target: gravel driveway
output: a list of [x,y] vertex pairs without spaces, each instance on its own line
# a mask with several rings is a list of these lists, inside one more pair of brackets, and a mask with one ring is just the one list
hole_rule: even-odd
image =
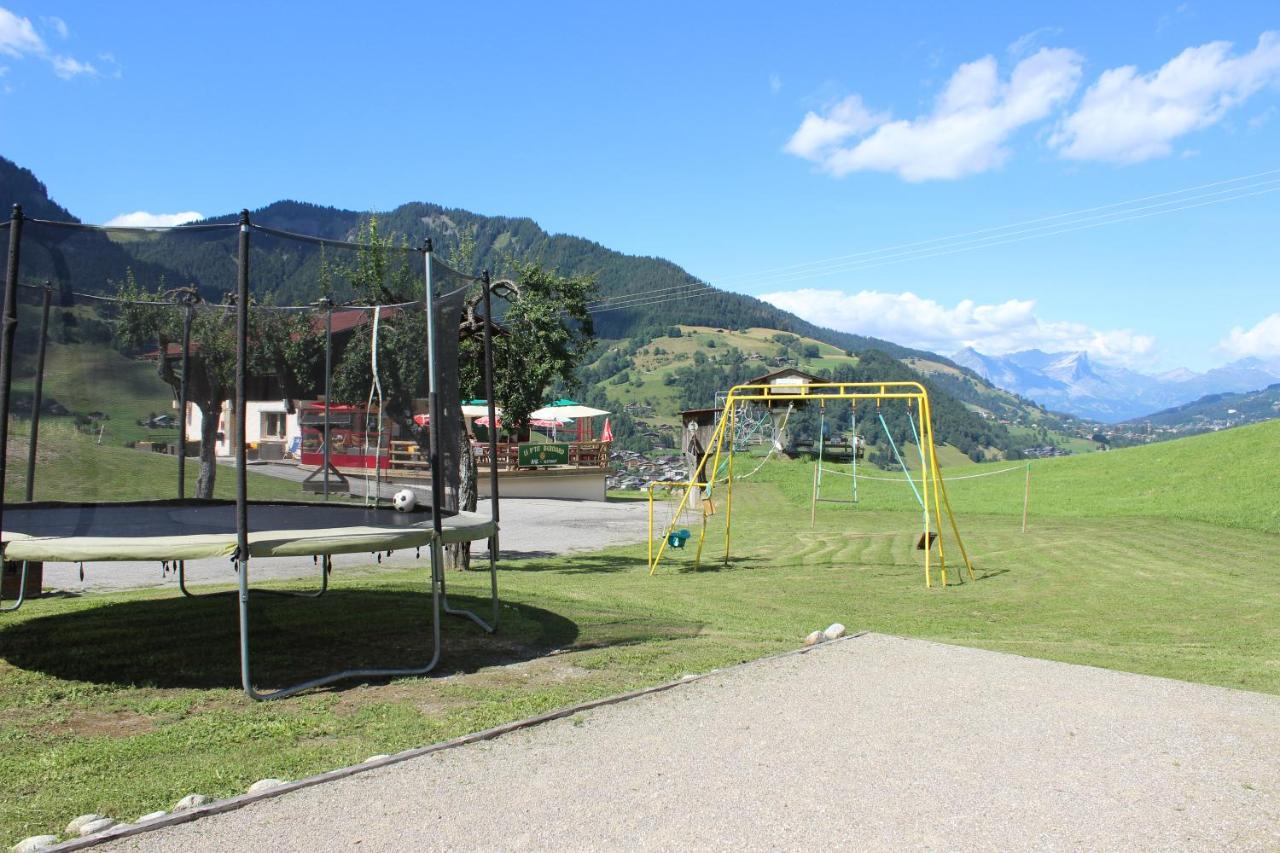
[[662,692],[250,803],[242,808],[113,842],[108,849],[132,850],[681,849],[754,850],[800,849],[1273,850],[1280,848],[1280,697],[1243,692],[880,635],[868,635],[816,647],[812,652],[744,665]]

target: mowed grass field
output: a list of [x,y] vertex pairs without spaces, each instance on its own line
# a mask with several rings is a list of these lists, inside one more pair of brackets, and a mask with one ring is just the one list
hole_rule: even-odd
[[[812,462],[771,462],[735,485],[731,559],[723,562],[723,493],[697,569],[689,549],[671,555],[650,578],[645,544],[568,557],[506,562],[502,568],[503,626],[492,638],[461,619],[446,620],[444,657],[437,676],[318,691],[279,703],[249,704],[239,692],[234,599],[188,599],[158,591],[35,600],[0,623],[0,842],[61,828],[74,815],[94,811],[125,820],[170,805],[188,792],[228,797],[263,777],[295,778],[560,707],[796,647],[807,632],[838,621],[849,627],[1280,694],[1280,525],[1271,480],[1280,458],[1280,421],[1146,448],[1032,463],[1030,524],[1020,531],[1025,463],[958,466],[948,488],[978,580],[958,583],[956,541],[945,535],[951,586],[924,588],[919,511],[907,486],[886,471],[860,483],[856,507],[835,468],[824,477],[824,497],[810,526]],[[252,599],[256,675],[263,688],[350,665],[410,665],[428,658],[426,560],[418,571],[369,570],[335,575],[331,593],[319,600]],[[450,589],[463,605],[482,607],[486,575],[450,575]],[[948,709],[948,725],[963,725],[963,709]]]

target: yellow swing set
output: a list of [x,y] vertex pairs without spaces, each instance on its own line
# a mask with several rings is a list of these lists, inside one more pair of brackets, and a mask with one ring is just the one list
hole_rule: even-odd
[[[734,475],[734,451],[732,444],[737,409],[741,404],[790,405],[804,401],[871,400],[899,400],[907,401],[922,460],[919,498],[922,514],[922,532],[917,546],[924,552],[924,578],[926,587],[933,586],[932,544],[938,542],[938,576],[944,587],[948,582],[945,545],[934,525],[941,526],[944,510],[970,579],[975,575],[948,497],[937,458],[928,393],[921,383],[907,381],[853,382],[808,383],[800,385],[739,385],[729,390],[708,451],[701,457],[688,482],[651,482],[649,494],[649,572],[654,574],[667,551],[681,549],[693,534],[686,528],[676,528],[684,513],[698,503],[702,515],[695,564],[700,561],[709,516],[715,513],[709,495],[724,471],[725,565],[730,557]],[[660,538],[654,536],[654,487],[683,489],[683,493]]]

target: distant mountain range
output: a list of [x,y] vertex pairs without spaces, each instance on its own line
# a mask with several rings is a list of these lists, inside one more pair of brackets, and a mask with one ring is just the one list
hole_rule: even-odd
[[953,361],[972,370],[998,387],[1035,400],[1048,408],[1085,418],[1111,423],[1135,419],[1211,395],[1254,391],[1280,381],[1280,364],[1270,364],[1254,358],[1242,359],[1200,374],[1183,368],[1157,375],[1151,375],[1094,361],[1084,352],[1048,353],[1034,349],[1001,356],[984,355],[971,347],[952,355]]
[[[957,447],[992,450],[1014,457],[1043,438],[1011,433],[1006,426],[1060,428],[1062,419],[993,386],[939,355],[875,338],[820,327],[753,297],[712,288],[667,259],[622,254],[584,238],[546,232],[531,219],[487,216],[428,203],[412,202],[376,214],[380,231],[416,246],[429,237],[446,258],[468,232],[474,239],[473,273],[487,268],[500,275],[510,270],[514,259],[535,260],[564,274],[592,275],[598,285],[593,317],[595,336],[612,345],[638,349],[680,327],[706,329],[704,337],[763,329],[834,347],[833,360],[846,360],[854,352],[884,376],[927,383],[932,394],[938,438]],[[19,276],[24,284],[48,282],[63,290],[110,294],[130,272],[144,288],[194,285],[211,301],[220,301],[236,284],[237,231],[192,229],[144,234],[119,231],[82,231],[29,220],[24,227]],[[253,232],[250,247],[251,287],[277,304],[304,305],[315,301],[327,284],[340,300],[349,294],[335,269],[349,268],[358,259],[348,250],[289,239],[279,232],[310,235],[332,241],[354,240],[369,213],[285,200],[251,211],[251,221],[276,233]],[[32,172],[0,156],[0,206],[21,203],[28,218],[78,222],[74,214],[51,199],[46,187]],[[595,381],[615,382],[629,366],[615,363],[610,371],[592,370]],[[226,214],[206,219],[205,224],[234,224],[239,215]],[[688,405],[710,406],[720,384]],[[626,420],[619,415],[612,424],[616,435],[622,435]],[[35,343],[27,325],[19,328],[29,349]],[[584,393],[603,393],[597,388],[583,388]],[[781,345],[769,344],[769,356]]]

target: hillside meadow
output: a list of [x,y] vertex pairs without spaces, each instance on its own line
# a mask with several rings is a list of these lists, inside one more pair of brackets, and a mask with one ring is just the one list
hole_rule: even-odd
[[[695,567],[691,548],[671,554],[650,577],[645,543],[593,553],[502,562],[503,625],[494,637],[461,620],[446,620],[443,664],[432,677],[340,686],[277,703],[251,704],[239,692],[235,605],[231,598],[182,599],[174,590],[45,597],[0,618],[0,842],[59,829],[76,814],[98,812],[125,820],[172,804],[192,790],[220,798],[242,792],[259,777],[296,778],[580,702],[795,648],[807,632],[832,624],[1280,695],[1280,587],[1275,583],[1280,532],[1271,480],[1280,458],[1280,422],[1154,446],[1031,463],[1031,523],[1020,530],[1026,463],[949,466],[951,497],[977,580],[960,573],[954,534],[945,532],[950,585],[924,588],[919,509],[900,475],[868,469],[855,506],[836,465],[824,474],[824,498],[810,519],[814,463],[740,458],[734,496],[732,552],[724,561],[724,492],[719,490],[701,565]],[[318,600],[251,599],[259,686],[351,666],[411,664],[428,656],[425,569],[389,570],[373,565],[335,575],[331,592]],[[488,577],[474,572],[448,578],[456,604],[480,607]],[[170,477],[172,460],[112,448],[120,465]],[[963,725],[963,709],[939,709],[952,725]]]

